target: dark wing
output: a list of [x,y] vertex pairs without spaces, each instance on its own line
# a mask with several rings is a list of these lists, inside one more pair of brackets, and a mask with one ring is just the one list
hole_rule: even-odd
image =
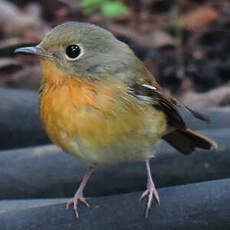
[[143,83],[144,84],[135,84],[131,86],[132,92],[134,96],[141,100],[149,99],[148,100],[152,105],[160,110],[164,111],[167,117],[168,123],[169,126],[174,127],[180,129],[186,129],[186,126],[181,116],[178,111],[177,106],[174,101],[164,94],[163,93],[161,89],[152,85]]
[[165,134],[162,138],[179,151],[184,154],[189,154],[195,150],[195,148],[212,149],[217,147],[215,142],[187,128],[185,123],[180,114],[178,110],[178,106],[183,108],[188,111],[197,118],[206,121],[210,121],[206,117],[199,113],[191,109],[179,102],[175,99],[171,97],[164,94],[158,85],[154,85],[145,83],[139,84],[135,83],[131,88],[132,93],[140,100],[145,100],[152,104],[157,109],[164,111],[165,115],[166,113],[168,126],[173,128],[173,131]]
[[151,102],[153,106],[165,112],[166,116],[167,114],[168,124],[172,127],[174,127],[178,129],[186,129],[186,127],[185,123],[178,110],[178,107],[181,107],[187,111],[189,111],[192,115],[198,119],[208,122],[209,122],[209,118],[208,118],[202,114],[188,107],[174,98],[165,94],[158,84],[154,85],[153,84],[141,83],[137,83],[131,86],[132,91],[136,97],[142,100],[146,98]]

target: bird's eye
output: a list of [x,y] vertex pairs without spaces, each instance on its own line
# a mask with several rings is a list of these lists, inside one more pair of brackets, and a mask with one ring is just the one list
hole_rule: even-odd
[[77,59],[81,53],[81,48],[77,45],[74,44],[67,46],[66,51],[66,57],[70,60],[72,61]]

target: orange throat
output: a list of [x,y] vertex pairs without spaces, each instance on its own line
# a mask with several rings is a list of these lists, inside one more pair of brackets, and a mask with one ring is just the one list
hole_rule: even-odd
[[70,136],[74,135],[76,121],[79,121],[76,111],[79,111],[84,108],[88,106],[96,108],[99,106],[96,104],[95,95],[95,88],[91,82],[79,80],[76,78],[78,77],[66,76],[59,70],[56,67],[50,60],[43,59],[41,61],[41,65],[43,73],[43,79],[41,84],[39,100],[40,117],[50,139],[56,143],[62,142],[61,140],[60,133],[63,131],[66,135]]

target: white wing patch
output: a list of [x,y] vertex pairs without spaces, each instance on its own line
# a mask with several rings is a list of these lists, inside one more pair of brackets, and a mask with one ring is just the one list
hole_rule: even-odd
[[151,85],[146,84],[142,84],[143,87],[145,87],[149,89],[156,90],[156,87],[155,87]]

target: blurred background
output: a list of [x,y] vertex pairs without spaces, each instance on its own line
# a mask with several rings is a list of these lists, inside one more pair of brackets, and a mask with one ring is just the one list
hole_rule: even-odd
[[37,44],[49,29],[59,24],[70,20],[95,23],[112,31],[117,38],[129,44],[139,58],[143,61],[159,82],[166,90],[194,108],[220,106],[228,106],[230,102],[229,82],[230,78],[230,0],[134,0],[126,0],[122,1],[114,0],[8,0],[0,0],[0,87],[31,89],[38,90],[41,75],[38,60],[31,57],[18,56],[13,58],[13,50],[18,47]]
[[[224,0],[57,0],[0,0],[0,226],[1,230],[30,229],[48,230],[107,229],[109,224],[110,230],[123,229],[153,229],[182,230],[197,229],[207,230],[214,229],[229,230],[230,222],[230,153],[230,41],[230,0]],[[146,170],[143,162],[97,169],[85,191],[85,196],[89,197],[90,208],[80,207],[80,220],[76,220],[73,210],[65,210],[65,199],[73,195],[87,166],[72,156],[63,152],[50,143],[40,123],[38,112],[38,91],[41,78],[41,72],[38,59],[32,56],[12,54],[17,47],[36,45],[52,27],[70,20],[95,23],[112,31],[116,37],[129,45],[152,73],[167,93],[171,94],[186,104],[209,116],[212,122],[208,124],[192,118],[188,113],[183,115],[188,126],[211,138],[217,142],[220,147],[215,151],[196,150],[192,155],[186,157],[164,144],[157,149],[158,155],[151,162],[152,174],[161,198],[161,207],[153,205],[151,218],[147,221],[143,218],[145,202],[141,204],[137,201],[146,184]]]

